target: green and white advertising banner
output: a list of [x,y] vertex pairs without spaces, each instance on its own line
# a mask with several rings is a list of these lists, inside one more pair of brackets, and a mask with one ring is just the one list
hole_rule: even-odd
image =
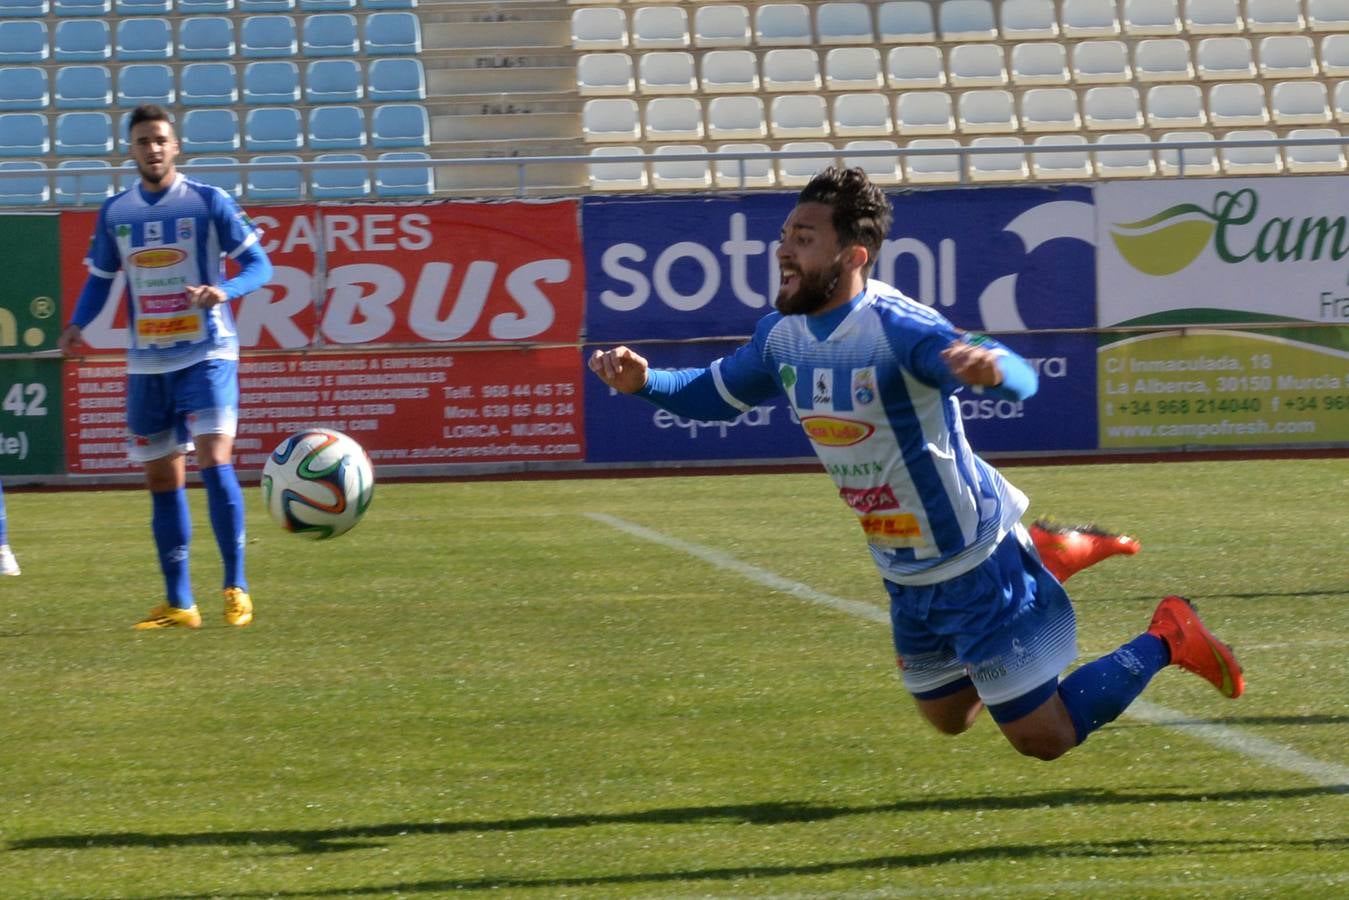
[[0,280],[0,475],[59,474],[64,469],[63,455],[61,393],[62,363],[58,358],[36,358],[35,353],[54,351],[61,328],[58,216],[52,215],[0,215],[0,242],[11,250],[6,254],[4,278]]
[[1308,445],[1349,441],[1349,183],[1338,177],[1161,181],[1103,185],[1097,190],[1098,324],[1105,329],[1097,352],[1100,449],[1173,447],[1187,445],[1241,446]]

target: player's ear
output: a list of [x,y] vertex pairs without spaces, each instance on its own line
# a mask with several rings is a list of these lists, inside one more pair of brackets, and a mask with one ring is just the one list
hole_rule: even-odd
[[870,261],[870,255],[868,250],[862,244],[853,244],[845,250],[844,260],[846,265],[850,268],[861,269],[865,268]]

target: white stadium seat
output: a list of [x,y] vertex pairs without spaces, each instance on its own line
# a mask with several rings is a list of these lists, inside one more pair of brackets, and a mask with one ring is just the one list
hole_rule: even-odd
[[828,107],[823,96],[804,94],[785,94],[773,98],[769,113],[771,135],[777,139],[829,137],[830,131]]

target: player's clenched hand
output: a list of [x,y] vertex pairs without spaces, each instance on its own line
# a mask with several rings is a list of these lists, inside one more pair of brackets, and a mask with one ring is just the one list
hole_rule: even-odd
[[623,393],[631,394],[641,389],[646,384],[648,365],[647,360],[626,346],[620,346],[607,351],[596,350],[588,360],[589,368],[611,387]]
[[985,347],[962,340],[955,340],[940,354],[956,379],[968,385],[977,386],[996,386],[1002,383],[1003,377],[998,361],[998,355]]
[[78,325],[70,324],[59,334],[57,345],[59,350],[65,355],[69,356],[76,355],[79,347],[82,343],[82,330]]
[[207,309],[226,302],[227,298],[222,289],[212,285],[201,285],[199,286],[186,286],[185,289],[188,299],[192,306],[200,308]]

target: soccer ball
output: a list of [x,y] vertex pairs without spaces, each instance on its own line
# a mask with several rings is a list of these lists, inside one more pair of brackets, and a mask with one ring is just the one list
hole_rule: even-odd
[[273,520],[285,530],[321,540],[341,535],[355,526],[370,506],[374,488],[373,466],[364,449],[354,440],[341,432],[322,428],[312,428],[289,436],[278,445],[265,463],[261,484],[264,501]]

